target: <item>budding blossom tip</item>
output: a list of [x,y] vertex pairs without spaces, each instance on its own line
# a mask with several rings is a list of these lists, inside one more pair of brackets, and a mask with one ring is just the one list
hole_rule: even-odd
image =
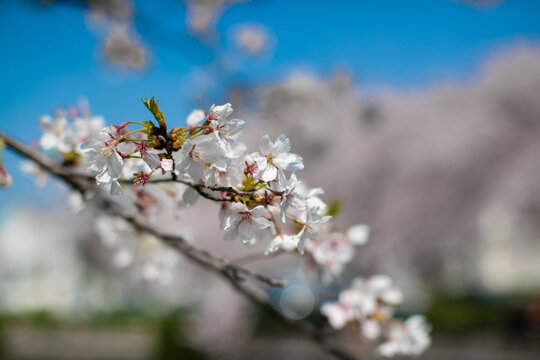
[[151,176],[150,175],[145,173],[142,171],[141,171],[137,173],[133,173],[133,178],[134,176],[133,183],[136,185],[143,185],[143,186],[147,183]]
[[247,159],[245,162],[245,166],[244,173],[246,175],[250,174],[248,175],[256,176],[258,173],[258,168],[256,162],[248,163]]

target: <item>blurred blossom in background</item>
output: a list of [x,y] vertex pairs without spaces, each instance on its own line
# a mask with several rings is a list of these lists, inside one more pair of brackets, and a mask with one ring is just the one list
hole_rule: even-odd
[[[400,310],[406,315],[422,311],[433,326],[433,346],[421,359],[536,359],[540,351],[540,4],[537,0],[337,1],[222,0],[104,1],[0,1],[1,56],[0,62],[1,130],[37,147],[41,137],[39,117],[46,114],[73,119],[103,116],[105,124],[147,120],[148,114],[138,99],[147,95],[159,98],[169,120],[183,126],[192,109],[231,102],[238,118],[246,120],[245,140],[249,148],[256,148],[262,135],[286,134],[306,164],[302,174],[308,186],[326,189],[321,197],[336,210],[334,236],[342,236],[356,224],[367,224],[365,245],[351,244],[332,258],[323,245],[318,256],[326,262],[325,274],[317,272],[312,259],[287,254],[249,264],[268,276],[288,278],[289,287],[269,290],[269,296],[288,318],[323,323],[319,308],[359,275],[388,274],[408,299]],[[9,190],[0,189],[0,359],[165,359],[174,358],[267,359],[326,359],[306,340],[283,329],[214,276],[198,268],[149,237],[140,237],[123,224],[79,209],[81,199],[72,198],[64,186],[44,176],[40,170],[5,151],[4,160],[14,182]],[[187,208],[176,214],[155,213],[156,223],[213,252],[238,261],[265,251],[264,243],[247,250],[239,243],[223,243],[215,204],[199,201],[191,206],[180,197],[185,189],[179,185],[175,198]],[[335,335],[348,347],[371,354],[359,340],[357,328]]]

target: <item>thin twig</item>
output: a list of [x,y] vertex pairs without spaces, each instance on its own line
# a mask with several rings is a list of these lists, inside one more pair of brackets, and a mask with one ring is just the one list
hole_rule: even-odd
[[[272,286],[285,286],[283,281],[269,278],[234,264],[230,264],[226,259],[216,256],[205,250],[200,249],[191,244],[181,237],[163,233],[136,215],[131,214],[107,198],[102,198],[101,202],[103,207],[112,214],[122,218],[137,229],[148,233],[160,239],[167,244],[179,250],[182,254],[202,267],[223,277],[236,291],[267,312],[282,323],[298,330],[311,339],[324,351],[342,360],[353,360],[357,358],[328,341],[325,336],[312,325],[304,321],[295,321],[284,316],[268,299],[248,287],[244,281],[243,276],[255,279]],[[0,136],[4,141],[7,147],[22,156],[35,162],[46,171],[57,177],[75,189],[83,194],[89,191],[95,190],[95,185],[89,182],[88,178],[79,176],[70,172],[63,168],[58,166],[55,162],[14,139],[0,132]]]

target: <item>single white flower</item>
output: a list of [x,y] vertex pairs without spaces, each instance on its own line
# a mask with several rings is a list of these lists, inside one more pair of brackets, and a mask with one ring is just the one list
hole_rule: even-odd
[[296,249],[300,238],[300,234],[283,234],[283,233],[275,236],[267,248],[264,254],[268,254],[276,251],[280,249],[285,251],[290,252]]
[[150,168],[150,169],[154,170],[161,166],[161,161],[157,153],[154,152],[149,149],[148,149],[147,145],[145,141],[139,141],[141,142],[136,142],[134,143],[138,152],[140,153],[141,157],[144,161]]
[[266,218],[268,216],[268,212],[264,207],[259,205],[252,209],[241,203],[233,203],[231,206],[230,213],[225,220],[225,231],[224,240],[232,240],[239,236],[243,243],[249,244],[253,243],[256,237],[260,237],[266,229],[271,228],[273,224],[270,220]]
[[296,190],[296,186],[300,183],[297,179],[295,174],[291,175],[290,179],[287,180],[284,174],[280,174],[279,179],[280,184],[284,189],[281,196],[281,200],[279,206],[281,214],[281,219],[284,224],[286,222],[286,218],[287,212],[289,208],[298,209],[304,208],[306,206],[306,202],[302,195],[299,194]]
[[277,178],[279,172],[288,171],[292,172],[303,169],[304,166],[302,158],[298,155],[290,153],[291,145],[290,140],[283,135],[279,136],[273,144],[268,135],[264,135],[259,146],[260,152],[251,154],[251,156],[258,166],[260,178],[265,182],[269,182]]
[[345,233],[337,231],[332,231],[332,232],[321,234],[315,241],[311,241],[306,244],[306,248],[313,258],[316,264],[322,268],[323,272],[323,281],[328,282],[342,273],[346,264],[352,260],[354,255],[354,247],[347,235]]
[[98,185],[111,184],[111,195],[121,194],[122,190],[118,181],[122,173],[122,167],[124,163],[122,158],[118,153],[115,146],[106,141],[98,139],[91,139],[80,145],[81,150],[88,160],[89,164],[88,170],[95,174],[96,174],[96,180]]
[[341,231],[333,231],[319,235],[317,239],[306,244],[306,248],[313,258],[313,260],[323,269],[323,281],[328,282],[342,273],[346,264],[352,260],[355,252],[354,246],[364,244],[367,240],[369,229],[366,225],[354,225],[345,232]]
[[298,249],[301,254],[303,254],[305,246],[306,241],[311,241],[316,239],[320,227],[327,222],[333,217],[329,216],[321,216],[321,210],[317,207],[306,207],[305,216],[302,234],[299,241],[298,245]]
[[209,121],[217,120],[218,121],[223,121],[227,119],[233,112],[234,111],[231,104],[229,103],[225,103],[227,104],[217,106],[213,104],[209,111],[207,117]]
[[177,169],[180,171],[186,172],[190,177],[196,181],[200,180],[204,176],[205,165],[204,156],[200,146],[194,142],[186,142],[182,148],[178,153],[178,156],[182,159],[179,163]]
[[347,323],[353,319],[352,315],[349,308],[345,305],[338,302],[325,302],[321,307],[321,313],[328,318],[328,321],[331,327],[335,329],[340,329],[344,328]]
[[225,161],[221,155],[220,151],[212,141],[208,141],[202,137],[201,138],[197,138],[191,141],[187,141],[177,153],[178,160],[177,162],[177,170],[180,174],[187,173],[194,181],[198,181],[204,178],[207,164],[220,163],[224,164],[223,167],[226,171]]
[[75,128],[75,136],[77,143],[82,143],[88,140],[96,137],[100,134],[100,130],[104,127],[105,121],[102,116],[86,116],[76,118],[74,122]]
[[199,126],[206,120],[206,116],[203,110],[198,109],[194,109],[188,116],[186,121],[188,128],[191,128]]
[[239,187],[242,185],[243,175],[240,164],[238,162],[227,159],[223,159],[218,162],[210,164],[207,168],[204,178],[207,185],[212,186],[222,186]]
[[301,188],[299,189],[301,194],[303,195],[306,201],[309,208],[318,208],[321,214],[325,212],[327,208],[326,204],[319,196],[324,194],[324,190],[322,188],[318,187],[317,188],[307,189],[306,189],[305,193],[301,191]]
[[213,135],[216,142],[226,156],[232,158],[236,155],[233,150],[233,146],[235,142],[235,137],[245,126],[244,120],[236,119],[229,119],[229,117],[233,111],[231,104],[227,103],[228,104],[217,106],[213,105],[210,110],[207,117],[209,121],[209,129],[212,130]]
[[351,240],[354,245],[361,245],[366,244],[369,238],[370,229],[368,225],[362,224],[352,225],[347,231],[347,235]]
[[73,150],[74,144],[72,131],[68,119],[60,111],[53,119],[50,115],[45,115],[40,118],[40,126],[43,132],[43,134],[40,140],[40,146],[45,150],[54,150],[62,153],[66,153]]

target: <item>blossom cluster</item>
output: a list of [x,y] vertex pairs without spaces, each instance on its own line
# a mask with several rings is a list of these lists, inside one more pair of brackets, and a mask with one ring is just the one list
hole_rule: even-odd
[[[185,126],[170,127],[156,100],[145,98],[143,102],[155,119],[142,122],[128,121],[106,126],[102,117],[89,115],[88,111],[58,111],[53,117],[43,116],[40,122],[43,133],[39,143],[42,150],[57,152],[65,166],[91,174],[99,188],[105,188],[114,196],[128,190],[134,209],[151,221],[166,202],[172,200],[175,211],[184,206],[191,206],[200,196],[221,203],[219,213],[224,240],[239,240],[248,246],[268,238],[266,254],[278,252],[296,252],[307,255],[322,271],[323,281],[328,282],[342,274],[346,265],[353,259],[355,247],[367,243],[370,231],[368,225],[358,224],[344,230],[329,224],[334,211],[320,198],[325,192],[320,188],[311,188],[298,178],[298,172],[304,168],[302,157],[292,152],[291,142],[284,134],[274,138],[264,134],[257,150],[250,153],[239,139],[246,122],[233,117],[232,104],[212,105],[208,111],[194,110],[187,117]],[[351,288],[344,290],[337,301],[324,303],[321,310],[333,328],[340,329],[350,322],[359,322],[362,336],[372,340],[385,337],[386,341],[378,348],[383,355],[418,354],[429,345],[428,327],[422,317],[414,317],[404,322],[394,319],[395,308],[404,297],[387,276],[378,275],[354,280]],[[103,243],[112,250],[114,264],[122,268],[128,268],[137,263],[140,277],[152,280],[168,281],[177,263],[177,255],[151,235],[141,233],[123,219],[100,216],[96,222],[96,230]],[[39,169],[27,169],[39,176]]]
[[343,273],[345,265],[352,261],[355,251],[354,247],[363,245],[368,241],[369,231],[369,227],[364,224],[358,224],[351,227],[346,231],[334,230],[322,233],[316,240],[308,243],[306,247],[307,252],[311,255],[314,261],[323,271],[323,281],[329,282]]
[[[121,183],[126,170],[132,174],[131,179],[137,186],[143,186],[156,178],[166,177],[188,185],[183,194],[183,200],[187,203],[193,203],[201,193],[217,197],[224,202],[220,212],[225,240],[239,239],[246,244],[253,244],[258,239],[273,238],[267,251],[275,251],[286,243],[293,244],[302,254],[306,243],[316,240],[321,227],[331,218],[325,212],[327,207],[317,195],[319,190],[301,188],[295,172],[304,168],[302,157],[291,152],[291,141],[283,135],[272,140],[267,134],[261,138],[258,151],[247,154],[245,145],[239,141],[239,134],[245,125],[244,121],[232,117],[233,109],[230,103],[212,107],[206,112],[197,109],[187,117],[187,126],[168,129],[162,112],[154,99],[145,99],[145,104],[155,117],[156,122],[148,121],[143,123],[127,122],[117,125],[110,125],[101,130],[100,136],[86,141],[80,147],[88,162],[88,169],[95,176],[97,184],[102,186],[110,184],[110,193],[114,195],[123,193]],[[139,130],[128,131],[128,125],[139,125]]]
[[321,307],[321,313],[327,317],[330,325],[336,329],[343,329],[347,323],[355,322],[359,324],[362,336],[369,340],[375,340],[384,337],[385,341],[377,348],[383,356],[406,355],[418,355],[430,346],[429,327],[422,316],[418,315],[413,316],[404,322],[394,318],[396,308],[403,300],[403,294],[393,283],[389,277],[384,275],[376,275],[368,278],[357,277],[353,280],[350,287],[341,292],[337,300],[324,303]]
[[[57,108],[53,116],[47,115],[43,115],[40,119],[39,123],[42,133],[42,135],[38,143],[41,150],[54,153],[59,156],[63,165],[75,168],[84,168],[84,162],[83,152],[80,148],[80,144],[99,135],[105,124],[105,119],[101,116],[95,116],[90,114],[87,104],[83,102],[76,107],[72,107],[67,109]],[[21,165],[21,170],[34,176],[37,184],[40,187],[44,186],[48,180],[50,175],[42,169],[35,162],[29,161],[24,161]]]
[[64,109],[57,109],[53,116],[45,115],[40,118],[40,127],[43,133],[39,143],[41,148],[46,151],[52,150],[63,156],[63,161],[75,161],[78,155],[82,155],[79,145],[83,142],[98,135],[101,130],[104,126],[105,121],[103,117],[99,116],[91,116],[86,108],[82,106],[78,108]]
[[179,260],[177,253],[149,234],[138,232],[129,224],[123,219],[100,215],[96,220],[96,229],[104,246],[112,251],[112,258],[114,265],[120,268],[129,268],[133,267],[135,275],[140,278],[151,281],[157,281],[161,283],[169,283],[172,279],[173,271]]

